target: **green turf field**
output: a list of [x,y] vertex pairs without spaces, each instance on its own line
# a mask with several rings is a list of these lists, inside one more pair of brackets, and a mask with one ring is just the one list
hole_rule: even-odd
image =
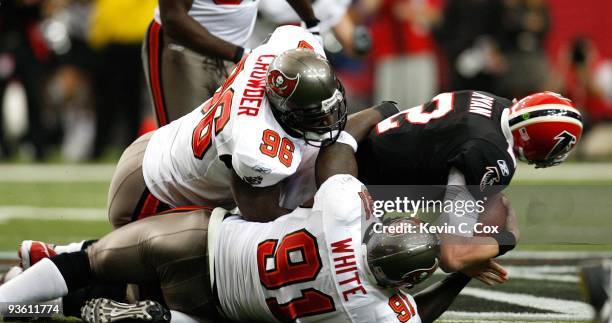
[[[448,322],[475,322],[487,320],[526,322],[556,321],[587,322],[591,316],[590,307],[581,301],[579,282],[577,273],[581,264],[612,254],[609,231],[612,227],[612,214],[607,206],[612,206],[612,165],[604,164],[580,168],[585,176],[576,176],[576,172],[561,168],[553,171],[549,177],[528,170],[516,178],[508,194],[516,206],[524,232],[532,231],[532,237],[540,237],[546,241],[535,240],[521,246],[502,262],[509,268],[511,280],[505,285],[489,289],[479,282],[472,282],[441,321]],[[56,243],[62,243],[100,237],[110,230],[106,217],[106,194],[112,171],[112,165],[72,166],[0,166],[0,254],[6,259],[0,261],[0,270],[6,267],[7,259],[13,256],[20,241],[26,239],[33,239]],[[537,234],[541,228],[550,228],[552,222],[559,226],[553,230],[577,239],[587,234],[597,243],[589,244],[553,243],[549,240],[557,237],[553,234]],[[556,189],[561,184],[573,188],[569,197]],[[579,231],[581,227],[588,227],[588,232]],[[534,214],[547,214],[538,217]],[[443,277],[438,274],[435,279]],[[585,185],[590,185],[585,191]]]
[[[15,250],[21,240],[30,239],[60,243],[100,237],[111,229],[105,216],[106,194],[108,188],[108,182],[58,183],[27,183],[1,182],[0,187],[0,250]],[[85,218],[86,215],[88,220],[82,221],[79,217]],[[79,216],[80,212],[84,216]]]

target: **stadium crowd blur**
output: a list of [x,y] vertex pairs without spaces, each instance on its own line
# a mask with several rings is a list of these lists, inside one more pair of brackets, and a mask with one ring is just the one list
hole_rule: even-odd
[[[333,32],[323,33],[328,56],[347,89],[349,106],[355,111],[381,100],[393,100],[406,109],[427,101],[440,91],[467,89],[485,90],[505,97],[516,98],[541,90],[555,90],[571,98],[581,110],[586,121],[586,134],[576,159],[610,158],[612,154],[612,50],[605,40],[612,28],[600,12],[612,12],[607,0],[590,0],[578,5],[572,0],[337,0],[343,13],[341,20],[330,22]],[[119,152],[140,134],[154,128],[150,99],[145,84],[140,54],[142,40],[157,4],[156,0],[0,0],[0,95],[3,108],[0,114],[0,160],[45,160],[94,161]],[[256,46],[277,24],[290,23],[291,18],[281,19],[272,0],[261,0],[259,16],[251,45]]]

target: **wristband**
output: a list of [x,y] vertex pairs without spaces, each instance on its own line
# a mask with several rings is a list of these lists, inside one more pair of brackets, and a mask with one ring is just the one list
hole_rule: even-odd
[[447,276],[444,280],[445,282],[457,285],[461,287],[465,286],[466,285],[470,282],[471,279],[472,278],[460,272],[456,272]]
[[492,236],[492,238],[493,238],[497,241],[499,249],[498,255],[496,257],[503,255],[509,251],[511,251],[516,245],[516,238],[513,233],[505,229],[500,232]]
[[311,19],[313,20],[305,21],[305,25],[307,29],[309,29],[313,27],[316,27],[320,22],[320,20],[316,19]]
[[383,102],[374,107],[374,109],[378,111],[382,114],[385,119],[398,113],[401,110],[397,107],[397,103],[392,101],[383,101]]
[[350,146],[353,150],[355,152],[357,151],[358,145],[357,141],[356,140],[352,135],[345,131],[342,131],[336,141]]
[[237,46],[236,51],[235,50],[234,56],[232,60],[234,63],[238,63],[242,58],[244,56],[245,50],[246,49],[241,46]]

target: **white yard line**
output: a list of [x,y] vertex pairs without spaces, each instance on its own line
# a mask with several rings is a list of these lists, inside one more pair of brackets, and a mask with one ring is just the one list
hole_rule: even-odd
[[16,249],[12,251],[0,251],[0,260],[14,260],[18,259],[17,255],[17,251]]
[[577,275],[577,266],[503,266],[507,269],[510,279],[514,279],[515,278],[532,280],[577,283],[579,279]]
[[597,258],[612,258],[612,252],[604,251],[513,251],[500,258],[503,259],[523,259],[546,260],[570,259],[575,260]]
[[563,180],[572,181],[608,181],[612,180],[612,163],[567,163],[557,166],[544,169],[535,169],[533,166],[522,163],[521,162],[513,178],[513,182],[523,181],[530,182]]
[[532,313],[495,312],[473,312],[451,311],[447,311],[441,316],[441,320],[448,320],[452,322],[459,322],[456,320],[464,320],[468,322],[476,320],[478,321],[495,322],[506,322],[509,320],[521,322],[532,321],[541,321],[545,322],[564,321],[590,320],[592,319],[592,315],[582,318],[569,314]]
[[57,182],[110,182],[115,168],[115,164],[83,165],[55,165],[51,164],[37,165],[22,165],[0,164],[0,182],[15,182],[34,183]]
[[65,220],[88,221],[107,221],[107,210],[103,208],[77,208],[55,207],[41,207],[19,206],[0,206],[0,223],[2,223],[12,219],[27,219],[50,220]]
[[[465,287],[460,295],[466,295],[483,299],[537,309],[555,312],[559,314],[564,315],[574,320],[586,320],[591,319],[593,315],[593,311],[589,305],[582,302],[535,296],[529,294],[519,293],[509,293],[470,287]],[[502,318],[499,316],[495,315],[494,318]],[[547,317],[552,314],[543,314]],[[516,315],[513,313],[507,313],[510,315]],[[481,313],[477,315],[483,315]]]
[[[28,165],[0,164],[0,182],[109,182],[115,169],[115,164],[46,164],[40,165],[36,164]],[[523,164],[519,164],[519,168],[514,177],[514,182],[554,181],[558,180],[577,181],[585,180],[592,181],[612,181],[612,163],[567,163],[555,167],[544,169],[536,169],[529,165]]]

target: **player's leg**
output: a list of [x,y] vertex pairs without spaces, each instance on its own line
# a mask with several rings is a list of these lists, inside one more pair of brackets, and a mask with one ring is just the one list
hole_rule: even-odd
[[118,163],[110,185],[107,203],[109,220],[114,229],[118,228],[126,224],[158,213],[169,209],[169,206],[163,203],[153,196],[147,189],[142,170],[142,163],[147,145],[153,133],[152,132],[142,136],[129,146],[122,155]]
[[181,117],[189,113],[212,96],[218,87],[220,87],[227,76],[228,67],[223,61],[203,56],[189,49],[179,45],[168,35],[164,34],[165,45],[164,45],[160,63],[161,83],[165,101],[168,123]]
[[[43,259],[20,275],[0,287],[0,302],[39,302],[57,298],[82,289],[94,283],[104,283],[119,284],[123,283],[160,284],[165,299],[170,308],[192,315],[199,314],[204,316],[213,304],[208,269],[206,244],[207,240],[208,211],[200,210],[179,214],[166,214],[132,223],[110,233],[84,251],[63,254],[47,259]],[[143,314],[142,309],[160,309],[150,303],[135,304],[131,313]],[[95,313],[112,315],[113,311],[107,312],[99,311]]]
[[[109,188],[107,207],[109,220],[114,229],[131,222],[160,212],[169,209],[167,205],[161,202],[150,193],[146,186],[142,172],[142,162],[146,148],[152,133],[148,133],[139,138],[124,151],[118,163]],[[61,246],[56,246],[38,241],[27,240],[22,242],[18,253],[21,260],[22,267],[26,269],[41,259],[50,257],[56,254],[83,250],[94,241],[83,241]]]
[[142,55],[142,61],[146,79],[150,92],[151,97],[158,126],[166,125],[169,121],[166,109],[167,106],[162,85],[161,69],[164,43],[164,36],[160,24],[155,21],[152,21],[143,40]]
[[[102,239],[87,250],[89,257],[92,271],[97,279],[107,282],[126,280],[130,283],[149,283],[153,277],[159,283],[165,303],[169,309],[191,316],[202,317],[210,316],[215,310],[208,272],[207,249],[207,236],[209,212],[203,209],[181,213],[166,214],[142,220],[118,229],[119,232],[137,228],[141,235],[138,244],[118,240],[109,241]],[[112,318],[113,309],[133,309],[136,313],[148,304],[124,304],[106,301],[89,302],[84,310],[86,316],[97,315],[100,319]],[[140,263],[126,270],[124,258],[135,252],[129,250],[136,248]],[[123,236],[135,236],[135,232]]]
[[[127,279],[138,279],[143,282],[155,282],[155,271],[143,266],[138,253],[138,245],[142,240],[146,241],[146,223],[141,226],[137,225],[127,226],[125,230],[117,230],[110,233],[94,244],[89,247],[90,253],[83,251],[65,253],[41,260],[26,270],[21,274],[0,287],[0,301],[21,301],[28,302],[43,301],[54,298],[64,296],[69,292],[74,292],[95,282],[104,282],[100,279],[97,279],[90,263],[90,257],[94,257],[97,261],[95,265],[104,267],[108,266],[113,268],[119,260],[124,267],[118,270],[115,277],[104,277],[108,283],[118,283],[123,282]],[[109,246],[117,248],[116,252],[108,253],[101,257],[95,250],[105,250]]]

